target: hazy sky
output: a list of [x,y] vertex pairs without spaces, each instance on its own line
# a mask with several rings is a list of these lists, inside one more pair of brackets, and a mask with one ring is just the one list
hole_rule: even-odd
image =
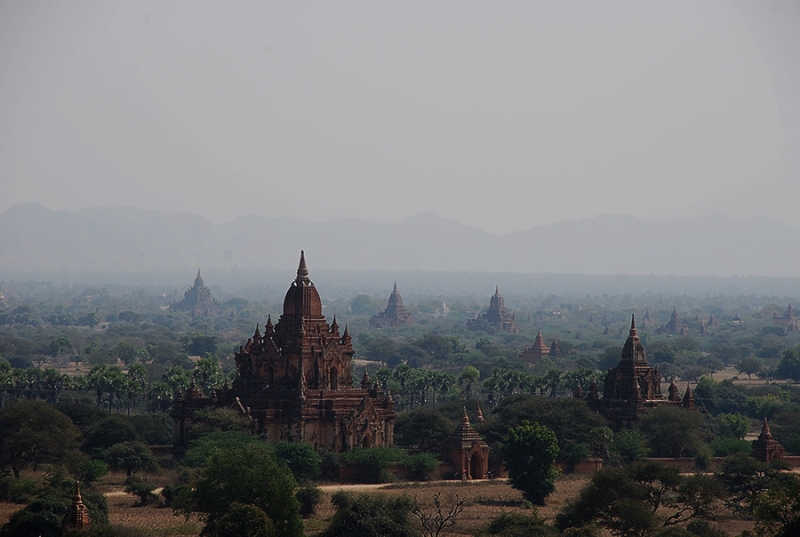
[[359,2],[105,2],[0,0],[0,211],[18,202],[37,202],[54,209],[131,205],[149,209],[197,212],[218,223],[249,213],[319,220],[348,217],[391,222],[426,210],[498,233],[523,229],[557,220],[586,218],[603,213],[625,213],[644,218],[699,216],[718,211],[740,218],[763,214],[800,227],[800,1],[741,1]]

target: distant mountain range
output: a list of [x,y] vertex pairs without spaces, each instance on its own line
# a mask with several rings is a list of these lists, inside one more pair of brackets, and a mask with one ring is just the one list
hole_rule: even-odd
[[0,214],[0,272],[11,273],[192,271],[200,268],[282,269],[295,267],[300,249],[305,249],[313,268],[356,270],[396,270],[589,274],[728,275],[800,276],[800,230],[762,216],[742,222],[719,214],[695,219],[643,221],[630,216],[600,216],[580,221],[564,221],[500,236],[428,213],[415,215],[390,225],[350,219],[314,223],[295,219],[243,216],[223,225],[214,225],[197,214],[148,211],[132,208],[91,208],[73,212],[49,210],[37,204],[19,204]]

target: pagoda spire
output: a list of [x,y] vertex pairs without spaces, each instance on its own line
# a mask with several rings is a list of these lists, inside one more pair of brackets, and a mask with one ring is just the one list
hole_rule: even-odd
[[759,436],[759,439],[772,439],[771,431],[770,430],[766,416],[763,421],[762,430]]
[[301,255],[299,264],[297,272],[297,279],[295,279],[299,282],[305,282],[309,280],[309,271],[305,259],[303,250],[301,250]]
[[632,338],[638,336],[637,327],[636,329],[635,320],[635,316],[633,313],[632,316],[630,331],[629,334]]

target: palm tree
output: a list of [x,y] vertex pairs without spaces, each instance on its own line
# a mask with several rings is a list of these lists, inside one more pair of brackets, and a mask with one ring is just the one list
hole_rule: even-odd
[[134,409],[136,406],[136,396],[145,393],[146,383],[146,369],[141,363],[135,363],[128,367],[127,376],[127,394],[129,402],[128,409],[128,415],[130,415],[131,406],[130,401],[132,399]]

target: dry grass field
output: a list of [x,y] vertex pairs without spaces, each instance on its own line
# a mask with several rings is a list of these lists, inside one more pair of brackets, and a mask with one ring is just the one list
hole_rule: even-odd
[[[530,513],[530,505],[523,501],[521,493],[510,487],[505,480],[494,480],[469,482],[451,481],[442,481],[427,483],[398,483],[381,486],[369,485],[346,485],[330,484],[322,486],[323,499],[315,515],[305,521],[307,536],[316,535],[326,527],[328,518],[334,513],[329,499],[338,489],[360,493],[397,495],[406,494],[417,499],[418,503],[425,508],[432,508],[434,494],[439,492],[446,506],[457,496],[465,499],[464,509],[455,526],[442,536],[467,536],[503,512]],[[107,496],[110,520],[113,525],[138,529],[137,535],[158,537],[181,536],[198,536],[203,524],[196,517],[187,521],[181,516],[174,516],[172,509],[156,506],[136,507],[136,498],[123,492],[122,487],[113,476],[102,487]],[[551,522],[566,501],[576,496],[589,480],[589,475],[575,476],[562,476],[557,482],[556,492],[548,498],[547,505],[538,509],[539,513]],[[754,526],[750,521],[729,520],[720,524],[732,537]],[[14,504],[0,503],[0,524],[5,523],[11,514],[23,506]]]

